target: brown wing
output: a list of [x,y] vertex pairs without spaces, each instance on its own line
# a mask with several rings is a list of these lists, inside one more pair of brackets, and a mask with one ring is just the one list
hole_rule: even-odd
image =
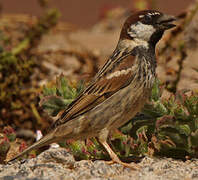
[[[99,81],[98,79],[90,84],[78,98],[72,102],[70,106],[64,111],[59,119],[55,122],[55,126],[66,122],[90,110],[96,106],[101,103],[116,92],[130,83],[133,78],[134,73],[132,70],[132,66],[134,65],[135,61],[135,57],[131,55],[129,55],[120,62],[116,62],[110,66],[109,67],[105,72],[102,77],[100,77]],[[117,63],[116,65],[114,64]]]

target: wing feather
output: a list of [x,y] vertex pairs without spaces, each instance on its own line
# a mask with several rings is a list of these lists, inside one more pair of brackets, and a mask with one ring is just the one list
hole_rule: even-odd
[[92,109],[104,101],[116,92],[128,85],[130,83],[134,76],[134,72],[132,70],[132,66],[134,66],[135,61],[135,57],[131,55],[129,55],[116,65],[112,65],[110,69],[109,67],[105,72],[102,77],[98,78],[100,79],[96,81],[94,81],[85,89],[83,93],[81,93],[79,97],[73,101],[70,105],[62,114],[60,118],[56,121],[54,125],[56,126],[59,124],[61,124],[73,119],[74,118],[85,113],[86,112]]

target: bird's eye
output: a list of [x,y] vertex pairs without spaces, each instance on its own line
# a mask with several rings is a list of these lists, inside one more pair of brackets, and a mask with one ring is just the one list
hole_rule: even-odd
[[150,23],[152,21],[152,17],[149,15],[145,15],[144,19],[146,23]]

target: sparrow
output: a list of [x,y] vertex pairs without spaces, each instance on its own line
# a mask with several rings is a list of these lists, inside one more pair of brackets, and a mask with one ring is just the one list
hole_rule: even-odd
[[[127,167],[131,167],[132,165],[122,162],[113,151],[107,142],[109,132],[114,130],[120,127],[133,118],[141,109],[149,98],[156,76],[156,59],[155,48],[157,43],[162,37],[165,31],[176,26],[172,22],[176,20],[174,16],[167,15],[155,10],[145,10],[143,11],[136,12],[127,18],[122,28],[117,46],[113,53],[82,93],[67,107],[61,115],[54,123],[49,133],[8,162],[12,161],[22,156],[30,151],[52,143],[67,139],[82,140],[93,137],[97,137],[99,141],[104,147],[112,159],[112,162],[121,164]],[[135,169],[136,165],[133,165]]]

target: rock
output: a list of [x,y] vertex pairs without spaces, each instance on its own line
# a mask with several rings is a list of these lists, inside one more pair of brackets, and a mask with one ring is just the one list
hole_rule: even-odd
[[10,164],[4,165],[0,165],[0,179],[3,180],[41,180],[51,180],[55,179],[68,180],[89,180],[87,179],[96,180],[103,180],[107,179],[112,180],[161,180],[172,179],[179,180],[186,179],[184,180],[198,179],[198,159],[190,160],[185,162],[169,158],[165,158],[161,159],[147,157],[143,158],[139,164],[141,167],[139,170],[135,171],[118,164],[108,165],[103,160],[92,161],[88,160],[76,161],[75,160],[72,155],[63,148],[50,148],[50,149],[42,153],[34,159],[30,159],[23,161],[16,161]]

